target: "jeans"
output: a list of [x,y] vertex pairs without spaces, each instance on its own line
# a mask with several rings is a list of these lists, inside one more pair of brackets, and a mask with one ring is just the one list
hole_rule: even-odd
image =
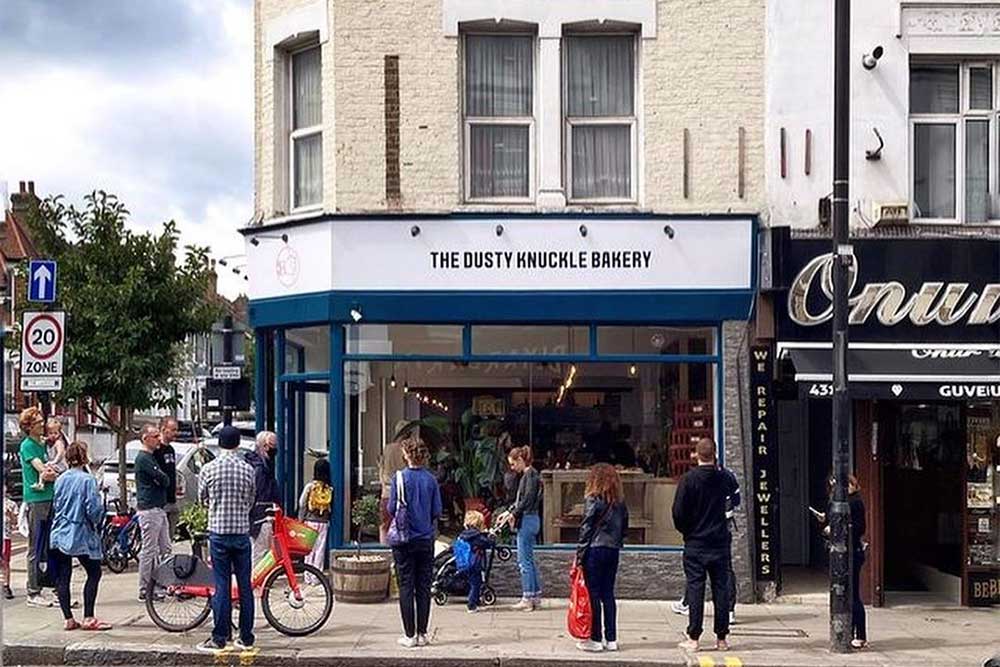
[[[56,566],[56,591],[59,604],[65,620],[73,619],[70,597],[70,586],[73,568],[72,561],[73,556],[68,555],[54,548],[49,554],[50,562]],[[77,559],[86,572],[86,579],[83,590],[84,618],[93,618],[99,582],[102,574],[101,561],[80,554]]]
[[430,538],[409,541],[392,549],[397,575],[400,612],[405,635],[410,638],[427,633],[430,612],[431,594],[431,586],[433,575],[434,541]]
[[863,641],[867,641],[866,622],[866,614],[864,604],[861,596],[860,575],[862,567],[865,561],[865,554],[863,550],[855,550],[853,556],[851,566],[852,602],[852,630],[853,638]]
[[[601,642],[602,638],[610,642],[617,640],[616,626],[617,616],[614,588],[619,564],[620,551],[615,547],[588,547],[583,566],[585,579],[590,598],[592,611],[591,641]],[[603,615],[603,638],[602,635],[602,613]]]
[[706,576],[711,579],[714,614],[714,631],[718,639],[724,640],[729,632],[729,602],[728,583],[731,566],[730,549],[701,549],[693,547],[684,547],[683,564],[687,585],[685,597],[689,606],[689,615],[688,636],[694,640],[698,640],[703,632],[704,600]]
[[[732,562],[730,556],[729,583],[728,587],[729,603],[728,607],[730,612],[735,612],[738,595],[736,576],[732,567]],[[686,591],[682,599],[682,603],[686,608],[688,605],[687,592]]]
[[520,571],[523,595],[524,599],[535,600],[540,599],[542,594],[540,574],[534,559],[534,546],[540,531],[540,517],[536,514],[524,514],[521,518],[521,522],[517,532],[517,560]]
[[154,566],[159,563],[163,556],[170,554],[172,550],[172,543],[169,533],[169,525],[167,515],[163,508],[152,508],[138,511],[138,519],[141,532],[141,548],[139,556],[139,595],[141,596],[145,594]]
[[253,645],[255,638],[253,633],[254,619],[254,598],[251,580],[251,545],[249,536],[244,534],[227,535],[210,533],[209,540],[214,576],[214,593],[212,597],[212,605],[214,625],[211,638],[217,646],[224,647],[232,637],[232,611],[231,584],[232,577],[235,573],[239,599],[239,631],[241,641],[247,646]]
[[469,610],[478,608],[480,600],[483,581],[483,576],[482,563],[476,558],[466,572],[469,584],[469,589],[467,601],[467,606]]
[[42,502],[29,503],[27,516],[29,529],[27,556],[27,595],[32,596],[41,593],[41,587],[39,583],[38,563],[35,550],[36,534],[42,523],[50,517],[52,504],[50,500]]

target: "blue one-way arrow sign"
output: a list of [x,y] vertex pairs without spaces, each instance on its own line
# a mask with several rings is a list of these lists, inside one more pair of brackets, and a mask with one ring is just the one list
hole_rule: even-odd
[[28,300],[33,302],[50,303],[55,302],[57,271],[57,263],[52,260],[31,260],[29,264],[29,281]]

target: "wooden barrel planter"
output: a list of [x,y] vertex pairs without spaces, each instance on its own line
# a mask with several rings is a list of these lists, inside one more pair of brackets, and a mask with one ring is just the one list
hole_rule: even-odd
[[386,557],[376,554],[336,555],[332,569],[334,590],[338,601],[349,603],[379,603],[387,599],[390,573],[390,561]]

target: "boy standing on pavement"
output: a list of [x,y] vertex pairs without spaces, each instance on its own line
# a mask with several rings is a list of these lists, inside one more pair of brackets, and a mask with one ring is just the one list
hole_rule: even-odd
[[734,477],[716,466],[716,447],[713,440],[706,438],[698,442],[695,449],[698,465],[683,476],[677,489],[672,510],[675,526],[683,535],[685,544],[683,562],[687,585],[686,599],[689,606],[689,621],[686,640],[680,643],[679,648],[697,652],[703,628],[704,600],[706,576],[711,579],[714,613],[714,631],[717,637],[716,650],[728,650],[727,638],[729,631],[728,581],[731,564],[731,536],[726,516],[727,497],[739,490]]
[[139,557],[139,601],[145,601],[147,588],[154,565],[172,550],[167,517],[164,508],[167,502],[167,490],[170,479],[158,462],[155,452],[160,444],[160,434],[158,428],[148,423],[141,429],[141,448],[135,462],[135,471],[137,510],[142,542]]
[[167,517],[169,537],[172,543],[176,532],[179,516],[179,511],[177,505],[177,492],[176,457],[175,450],[171,444],[177,435],[178,429],[177,419],[170,417],[165,417],[160,422],[160,446],[155,450],[154,455],[160,467],[167,475],[169,479],[166,489],[166,504],[164,508]]
[[31,606],[52,607],[54,602],[42,593],[39,578],[39,566],[36,547],[39,532],[50,518],[56,471],[47,464],[46,446],[42,443],[45,427],[45,421],[40,410],[36,407],[30,407],[20,413],[19,424],[26,437],[21,442],[19,452],[22,470],[23,498],[27,506],[29,532],[28,537],[27,562],[27,592],[26,603]]
[[212,636],[197,646],[199,650],[213,653],[224,649],[232,636],[232,616],[231,577],[235,575],[239,597],[239,637],[233,644],[239,651],[253,647],[254,598],[251,582],[251,566],[250,516],[247,509],[254,502],[255,494],[254,468],[236,452],[240,439],[239,430],[227,425],[221,431],[218,439],[222,454],[204,467],[199,475],[199,500],[209,508],[209,543],[213,566],[215,590],[212,600],[214,626]]

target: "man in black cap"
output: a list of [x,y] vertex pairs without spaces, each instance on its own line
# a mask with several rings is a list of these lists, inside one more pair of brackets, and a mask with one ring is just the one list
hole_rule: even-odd
[[232,623],[231,577],[235,574],[239,595],[239,637],[233,644],[239,651],[253,647],[254,600],[251,579],[251,552],[249,507],[253,504],[255,496],[254,469],[237,452],[241,434],[235,427],[225,426],[220,433],[218,440],[222,453],[201,470],[199,482],[199,499],[209,510],[209,542],[215,581],[215,592],[212,599],[214,625],[212,636],[197,646],[200,651],[214,652],[224,649],[232,637]]

